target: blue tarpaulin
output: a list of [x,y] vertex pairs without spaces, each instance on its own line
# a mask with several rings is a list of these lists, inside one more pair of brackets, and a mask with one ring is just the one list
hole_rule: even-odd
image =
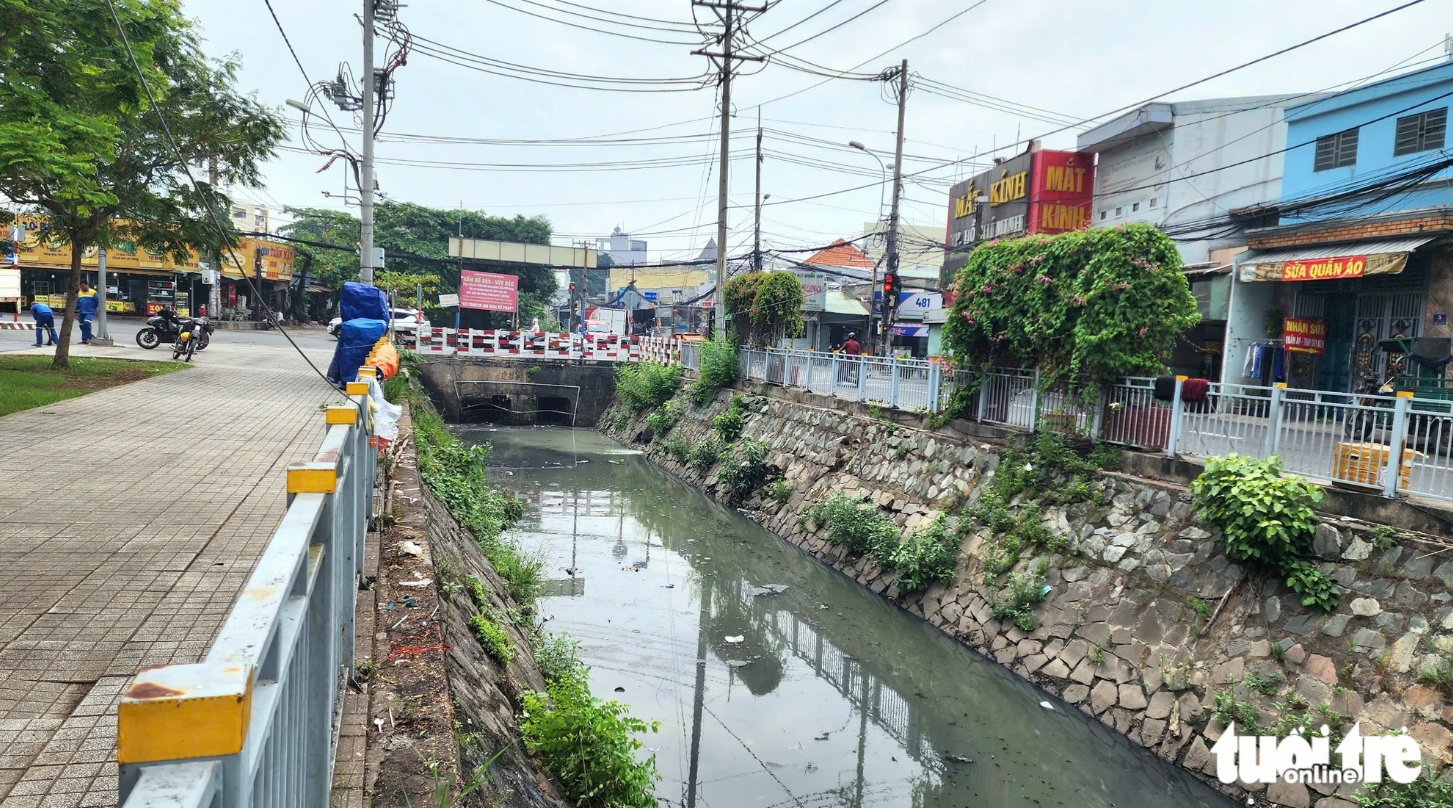
[[388,323],[379,319],[357,318],[345,321],[340,325],[339,339],[334,356],[327,373],[328,380],[338,386],[356,379],[357,372],[378,340],[387,333]]
[[342,320],[346,322],[354,319],[386,320],[390,319],[385,294],[382,290],[370,285],[354,282],[348,282],[343,285],[339,301],[339,313]]

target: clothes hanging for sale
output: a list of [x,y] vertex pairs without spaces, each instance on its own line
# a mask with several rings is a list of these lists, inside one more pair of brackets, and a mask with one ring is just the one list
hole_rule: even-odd
[[1202,402],[1206,400],[1210,383],[1208,379],[1200,378],[1188,378],[1182,384],[1181,398],[1183,402],[1189,402],[1193,403]]
[[1176,380],[1174,376],[1167,375],[1159,377],[1154,380],[1153,393],[1153,397],[1155,400],[1168,402],[1173,400],[1175,384]]

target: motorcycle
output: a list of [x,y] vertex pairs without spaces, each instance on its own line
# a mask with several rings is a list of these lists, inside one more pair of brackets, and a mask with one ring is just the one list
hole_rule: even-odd
[[204,348],[214,327],[205,317],[197,318],[188,317],[180,320],[180,331],[173,346],[173,360],[185,356],[185,362],[191,362],[194,354],[198,350]]
[[[144,349],[153,349],[163,342],[176,342],[181,331],[183,319],[176,312],[169,308],[163,308],[155,316],[148,318],[146,327],[138,331],[135,338],[138,345]],[[210,327],[203,335],[201,343],[197,346],[197,350],[205,349],[209,341]]]

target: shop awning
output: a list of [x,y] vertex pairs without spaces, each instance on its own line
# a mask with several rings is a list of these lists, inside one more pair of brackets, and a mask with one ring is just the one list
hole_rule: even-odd
[[831,314],[855,316],[868,316],[868,311],[860,301],[847,297],[841,290],[827,290],[825,298],[825,311]]
[[1378,274],[1396,274],[1403,271],[1410,253],[1440,237],[1442,233],[1428,235],[1373,241],[1355,242],[1264,251],[1243,260],[1238,274],[1242,281],[1309,281],[1354,278]]

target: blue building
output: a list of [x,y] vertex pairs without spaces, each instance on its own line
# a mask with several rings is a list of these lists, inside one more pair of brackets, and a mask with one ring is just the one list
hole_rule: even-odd
[[1387,339],[1398,339],[1422,356],[1448,355],[1453,333],[1446,322],[1453,305],[1453,256],[1446,245],[1453,240],[1453,163],[1446,134],[1449,108],[1453,103],[1453,63],[1445,63],[1317,99],[1285,109],[1287,129],[1280,200],[1231,211],[1233,218],[1249,224],[1248,250],[1236,256],[1226,338],[1226,359],[1221,377],[1223,382],[1254,384],[1287,383],[1290,388],[1356,392],[1370,379],[1382,379],[1390,354]]

